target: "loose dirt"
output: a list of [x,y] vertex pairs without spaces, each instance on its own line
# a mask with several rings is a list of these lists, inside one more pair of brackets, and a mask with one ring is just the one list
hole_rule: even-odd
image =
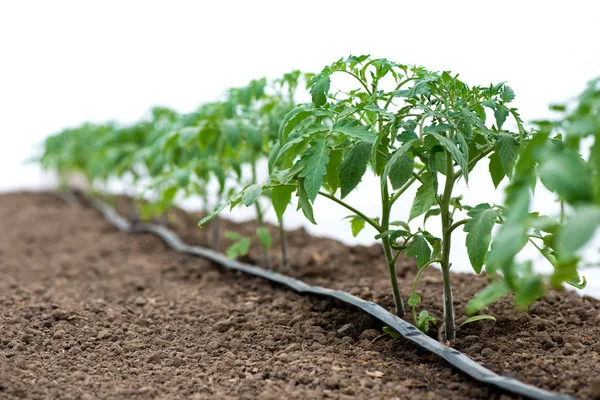
[[[121,234],[92,209],[68,205],[54,196],[41,194],[8,194],[0,196],[1,245],[0,251],[0,399],[146,399],[309,398],[420,399],[511,398],[455,372],[447,364],[403,340],[382,335],[377,324],[360,312],[342,308],[327,300],[304,297],[257,279],[223,270],[206,261],[174,253],[154,236]],[[526,313],[514,313],[508,299],[488,310],[499,318],[495,324],[481,322],[459,332],[457,347],[498,372],[509,374],[533,384],[586,398],[593,397],[593,382],[599,371],[600,322],[598,302],[569,293],[553,293]],[[383,261],[376,246],[348,248],[332,240],[312,238],[300,230],[290,233],[291,264],[285,272],[315,283],[344,288],[358,295],[391,307]],[[196,216],[175,212],[177,218],[172,224],[187,241],[205,244],[208,233],[195,230]],[[461,314],[469,296],[485,283],[478,277],[455,275],[457,310]],[[439,278],[432,270],[421,290],[427,309],[439,315],[432,298],[439,295]],[[224,229],[245,233],[253,230],[252,224],[236,225],[223,221]],[[414,267],[404,262],[400,274],[409,278]],[[273,267],[282,270],[276,251],[272,251]],[[245,261],[259,260],[258,249],[254,248]]]

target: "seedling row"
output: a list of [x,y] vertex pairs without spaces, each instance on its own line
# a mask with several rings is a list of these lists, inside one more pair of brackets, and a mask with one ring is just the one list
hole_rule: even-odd
[[[219,214],[239,206],[255,208],[257,226],[256,235],[263,249],[263,264],[269,268],[269,252],[281,251],[283,263],[288,263],[284,217],[291,203],[296,205],[310,223],[316,224],[313,207],[319,196],[348,211],[349,228],[355,236],[368,224],[374,229],[386,260],[396,313],[427,333],[435,323],[446,341],[454,340],[456,328],[451,276],[453,247],[466,246],[473,272],[489,276],[489,286],[473,298],[468,307],[468,322],[494,318],[484,313],[487,306],[512,292],[517,309],[524,309],[551,289],[562,289],[564,284],[583,288],[581,249],[590,241],[600,223],[600,95],[599,80],[592,81],[575,102],[553,106],[555,119],[525,124],[513,104],[516,94],[506,83],[470,85],[449,71],[439,72],[367,56],[352,56],[335,62],[316,74],[293,71],[273,80],[255,79],[246,86],[228,90],[221,100],[201,105],[192,113],[182,114],[168,108],[153,108],[148,117],[132,125],[89,123],[49,136],[39,160],[44,167],[57,172],[65,186],[72,175],[82,175],[96,188],[112,179],[127,178],[142,189],[136,195],[152,201],[139,203],[143,219],[164,214],[177,199],[201,198],[208,214],[198,224],[201,229],[212,219],[213,247],[218,247]],[[473,168],[487,168],[494,187],[506,182],[504,203],[465,204],[458,182],[468,184]],[[443,279],[443,316],[433,315],[422,308],[419,290],[421,272],[437,264]],[[346,197],[357,189],[366,175],[375,175],[379,183],[379,211],[357,209]],[[557,215],[542,215],[531,208],[537,187],[542,185],[557,197]],[[518,256],[527,245],[538,250],[552,267],[552,274],[534,272],[532,261]],[[281,248],[271,249],[271,237],[263,222],[267,207],[273,207],[279,222]],[[399,281],[395,267],[401,255],[415,259],[416,277],[410,281]],[[233,259],[249,251],[252,239],[230,232],[233,243],[226,252]],[[453,241],[453,234],[459,229],[467,232],[465,243]],[[427,230],[427,221],[439,220],[441,232]],[[410,210],[407,221],[393,218],[399,209]],[[400,287],[410,287],[410,296],[403,298]],[[311,102],[297,103],[307,91]]]

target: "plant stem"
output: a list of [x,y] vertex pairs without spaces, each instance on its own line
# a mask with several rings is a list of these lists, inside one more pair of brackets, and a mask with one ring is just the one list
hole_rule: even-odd
[[543,251],[545,250],[539,246],[529,237],[528,240],[547,260],[553,267],[556,267],[556,260],[555,260],[551,258],[550,257],[547,252]]
[[[260,202],[257,200],[255,203],[257,220],[257,224],[259,228],[264,226],[263,214],[262,210],[260,206]],[[261,244],[263,255],[264,267],[270,268],[269,252],[267,247],[263,246],[261,240]],[[252,173],[252,182],[254,185],[257,181],[256,161],[253,159],[251,163]]]
[[327,198],[341,205],[347,209],[354,213],[374,228],[380,233],[385,232],[379,224],[374,220],[368,217],[360,211],[334,196],[322,191],[319,191],[318,194]]
[[289,262],[288,257],[288,251],[287,238],[285,232],[283,220],[283,217],[279,223],[279,228],[282,258],[282,263],[284,267],[287,267]]
[[[458,222],[452,224],[449,228],[450,232],[452,232],[457,228],[465,224],[470,219],[462,219],[464,220],[456,221]],[[452,218],[452,215],[449,217]]]
[[[264,227],[263,215],[262,210],[258,201],[257,200],[255,204],[256,208],[257,218],[258,227]],[[263,246],[261,241],[261,246],[262,248],[264,265],[265,267],[270,268],[269,252],[267,247]]]
[[[478,155],[468,162],[468,168],[471,169],[475,164],[488,155],[492,152],[494,148],[493,147],[489,147],[489,148],[483,151]],[[460,169],[454,174],[453,175],[453,180],[457,180],[463,175],[463,171]]]
[[[405,311],[403,301],[401,296],[397,277],[396,264],[396,257],[394,257],[390,243],[389,236],[381,237],[391,282],[397,315],[403,319],[405,315]],[[382,218],[381,223],[381,228],[383,232],[389,230],[389,223],[391,207],[390,196],[389,198],[387,179],[381,179]]]
[[[422,273],[432,264],[436,262],[440,262],[442,260],[436,259],[432,260],[431,260],[421,267],[419,269],[413,281],[412,289],[411,292],[411,296],[415,294],[416,294],[416,289],[418,281]],[[416,312],[416,308],[417,307],[413,306],[412,311],[414,322],[416,325],[418,322],[418,320]]]
[[[366,216],[366,215],[347,203],[324,191],[319,191],[318,194],[331,200],[337,203],[352,212],[358,216],[371,226],[379,233],[383,232],[380,225],[373,219]],[[296,187],[296,185],[286,184],[284,185],[278,185],[272,186],[268,185],[264,186],[267,188],[280,187]]]
[[372,93],[369,89],[367,83],[364,81],[358,76],[352,72],[350,71],[344,70],[340,70],[340,72],[343,72],[348,74],[355,78],[355,79],[359,81],[359,82],[363,87],[368,94],[371,95]]
[[400,196],[418,179],[419,179],[418,175],[413,175],[406,183],[403,187],[398,190],[393,196],[390,201],[390,208]]
[[444,339],[452,342],[455,338],[455,326],[452,288],[450,270],[450,259],[452,228],[452,219],[449,210],[449,205],[454,183],[454,169],[451,155],[446,152],[447,163],[446,166],[446,180],[444,192],[439,205],[440,207],[442,223],[442,253],[441,266],[443,278],[443,300],[444,322]]

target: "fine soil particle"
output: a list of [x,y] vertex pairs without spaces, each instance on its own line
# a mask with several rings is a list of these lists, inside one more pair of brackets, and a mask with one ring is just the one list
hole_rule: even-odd
[[[566,290],[561,292],[552,291],[543,299],[535,303],[526,311],[517,312],[510,296],[500,300],[484,312],[497,317],[495,322],[486,320],[466,325],[457,331],[457,340],[453,346],[493,371],[542,388],[567,394],[584,399],[600,399],[600,301],[588,296],[580,296],[574,291]],[[304,280],[309,283],[344,290],[367,300],[371,300],[393,311],[393,303],[387,270],[381,247],[377,245],[348,247],[332,239],[311,237],[302,229],[288,232],[289,266],[283,267],[279,247],[279,232],[271,225],[272,246],[270,264],[273,269]],[[452,274],[457,326],[466,319],[465,310],[470,299],[488,283],[485,277],[466,274]],[[202,232],[195,227],[202,214],[188,214],[175,208],[170,212],[169,225],[187,242],[206,246],[210,241],[210,222]],[[431,268],[422,274],[417,290],[424,300],[420,307],[441,318],[442,280],[440,270]],[[398,275],[404,284],[401,288],[405,300],[410,294],[410,288],[417,269],[414,263],[400,258],[398,265]],[[222,219],[221,232],[232,231],[252,237],[257,226],[252,222],[237,224]],[[262,253],[255,239],[250,252],[242,261],[262,265]],[[387,339],[377,341],[388,343],[396,354],[410,347],[402,340]],[[134,218],[133,207],[126,198],[117,198],[114,203],[123,212],[127,212]],[[222,252],[232,242],[222,239],[219,247]],[[375,332],[362,332],[362,337],[371,338]]]
[[0,219],[3,225],[0,245],[0,399],[255,399],[314,399],[327,398],[350,399],[460,399],[513,398],[472,380],[455,371],[447,364],[403,340],[394,340],[382,334],[364,313],[340,307],[328,300],[298,295],[259,279],[221,269],[204,260],[172,252],[157,238],[151,235],[120,233],[90,208],[68,205],[51,194],[16,194],[0,195]]

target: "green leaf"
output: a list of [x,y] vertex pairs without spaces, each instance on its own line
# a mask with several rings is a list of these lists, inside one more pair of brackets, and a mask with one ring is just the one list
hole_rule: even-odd
[[311,83],[310,93],[312,97],[312,101],[315,106],[319,107],[325,105],[327,102],[327,95],[329,91],[331,82],[329,74],[322,72],[314,77]]
[[330,150],[329,157],[329,161],[327,164],[327,171],[325,175],[325,182],[328,184],[332,194],[335,193],[340,186],[340,182],[338,173],[340,165],[342,162],[343,152],[340,150]]
[[296,194],[298,198],[298,209],[302,209],[302,211],[306,218],[312,223],[316,225],[316,220],[315,222],[314,215],[312,205],[304,188],[303,179],[299,179],[297,192]]
[[238,241],[244,238],[243,236],[236,232],[228,231],[226,232],[225,233],[225,237],[233,241]]
[[410,232],[406,230],[402,230],[398,229],[400,230],[388,230],[384,232],[378,234],[373,238],[378,239],[380,239],[385,237],[389,237],[390,238],[390,242],[395,241],[397,238],[410,236]]
[[271,248],[272,243],[272,239],[268,229],[265,227],[258,227],[256,232],[259,239],[263,247],[267,249]]
[[583,160],[576,154],[569,152],[562,152],[552,156],[543,163],[538,170],[541,181],[548,189],[558,194],[560,198],[571,204],[584,203],[593,201],[593,187],[590,174]]
[[491,315],[484,314],[482,315],[477,315],[470,317],[461,324],[460,324],[459,328],[471,323],[482,320],[489,320],[496,321],[495,317]]
[[260,195],[262,194],[263,186],[260,184],[253,184],[244,189],[242,196],[242,203],[247,207],[248,207],[255,203]]
[[494,112],[494,115],[496,120],[497,128],[501,129],[509,114],[509,110],[506,106],[498,104]]
[[490,249],[485,259],[486,271],[490,273],[497,271],[499,268],[510,267],[512,260],[522,249],[527,243],[527,227],[520,221],[515,222],[505,223],[495,236]]
[[428,134],[432,135],[437,139],[441,146],[445,148],[451,155],[453,160],[458,164],[462,171],[466,183],[468,183],[468,165],[466,157],[462,154],[460,150],[454,142],[446,137],[441,135],[437,133],[432,132]]
[[477,294],[475,296],[467,305],[467,315],[472,315],[477,312],[481,310],[510,293],[510,288],[504,280],[499,281],[492,283]]
[[580,290],[585,288],[587,284],[587,281],[585,277],[583,277],[577,276],[565,282],[566,283]]
[[297,189],[293,186],[276,186],[271,191],[271,198],[272,204],[275,210],[279,222],[281,222],[283,216],[287,207],[291,201],[291,197],[292,193]]
[[431,254],[431,250],[429,244],[425,238],[421,235],[415,235],[406,249],[406,258],[415,257],[416,259],[417,265],[419,268],[425,265],[430,259]]
[[504,170],[505,176],[511,177],[513,168],[518,155],[518,142],[515,138],[510,135],[501,132],[498,136],[496,143],[496,147],[497,149],[495,154],[498,154],[499,159],[502,166]]
[[530,222],[531,227],[539,230],[543,232],[552,233],[556,233],[558,229],[561,225],[559,221],[548,216],[542,215],[537,214],[539,213],[533,213],[531,216],[535,218]]
[[429,315],[429,314],[426,310],[422,310],[419,314],[416,321],[416,325],[418,329],[427,334],[430,328],[430,324],[436,325],[437,321],[433,316]]
[[467,213],[470,218],[466,223],[463,230],[468,233],[466,237],[466,245],[470,261],[474,271],[478,274],[481,272],[489,247],[492,236],[491,233],[498,216],[498,211],[485,202],[476,206]]
[[244,127],[245,134],[248,141],[252,146],[254,151],[260,151],[262,148],[264,139],[261,132],[254,126],[249,125]]
[[383,173],[382,178],[385,179],[389,178],[394,190],[401,188],[410,178],[412,174],[414,166],[414,159],[411,158],[405,155],[410,149],[412,145],[412,142],[407,142],[398,149],[390,158],[386,164]]
[[286,114],[279,128],[279,143],[286,143],[288,138],[289,133],[302,121],[312,114],[312,110],[303,105],[293,109]]
[[365,174],[371,153],[371,145],[363,142],[359,142],[350,150],[345,153],[339,168],[339,178],[341,190],[341,197],[344,198],[360,183],[363,175]]
[[333,132],[337,132],[342,134],[350,138],[359,140],[366,143],[373,144],[378,136],[375,133],[371,131],[369,126],[363,125],[353,119],[349,119],[345,118],[337,121],[331,128]]
[[438,208],[433,208],[426,212],[425,216],[424,217],[424,225],[428,218],[429,218],[432,216],[436,216],[441,214],[441,210]]
[[383,332],[387,334],[394,339],[400,338],[403,336],[393,329],[387,326],[384,326],[382,329]]
[[515,302],[518,309],[524,310],[533,302],[543,297],[546,291],[546,288],[540,275],[532,275],[524,278],[519,282],[519,285],[515,293]]
[[504,85],[501,94],[501,98],[504,103],[509,103],[515,99],[515,94],[513,90],[510,86],[506,85]]
[[426,173],[422,175],[422,185],[418,189],[413,203],[410,212],[409,221],[426,212],[436,203],[436,194],[433,187],[433,180],[430,174]]
[[365,225],[365,220],[357,216],[356,216],[351,219],[351,223],[352,235],[355,237],[364,229]]
[[231,259],[235,259],[248,253],[251,243],[250,238],[245,237],[241,237],[229,247],[226,251],[226,255]]
[[164,203],[165,202],[171,203],[174,199],[179,188],[175,186],[167,188],[164,192],[162,192],[161,199]]
[[438,124],[433,124],[424,128],[424,132],[427,133],[436,133],[438,134],[447,132],[453,128],[453,125],[442,123]]
[[499,155],[498,156],[498,152],[494,152],[489,158],[490,162],[489,163],[489,170],[491,178],[495,188],[497,188],[506,175]]
[[232,148],[236,148],[240,144],[241,138],[241,129],[237,121],[233,120],[224,120],[222,123],[222,128]]
[[279,153],[281,149],[281,142],[277,141],[277,142],[273,144],[269,153],[268,162],[268,168],[270,174],[272,172]]
[[421,302],[421,296],[417,294],[412,294],[409,298],[407,302],[410,307],[414,307],[418,306]]
[[198,228],[200,229],[204,229],[203,225],[218,215],[220,211],[222,211],[227,205],[227,203],[222,203],[218,205],[217,205],[212,212],[203,218],[198,222]]
[[559,253],[565,259],[569,259],[575,256],[576,252],[586,244],[593,236],[600,224],[600,207],[596,206],[585,206],[577,209],[575,214],[567,220],[565,224],[560,228],[557,234],[559,249]]
[[304,186],[309,199],[314,201],[323,183],[323,177],[327,171],[327,165],[329,157],[329,148],[325,139],[321,139],[311,142],[311,145],[301,158],[298,164],[305,167],[299,175],[299,176],[304,178]]
[[186,188],[188,185],[190,181],[191,172],[188,170],[177,170],[175,173],[175,177],[180,188]]
[[405,97],[410,99],[416,97],[420,95],[425,95],[431,93],[431,88],[429,82],[437,79],[433,77],[426,77],[416,82],[412,88],[403,90],[399,90],[392,92],[392,95],[400,97]]
[[389,225],[394,226],[399,226],[403,227],[406,231],[410,231],[410,227],[406,222],[402,221],[393,221],[389,223],[391,224]]

